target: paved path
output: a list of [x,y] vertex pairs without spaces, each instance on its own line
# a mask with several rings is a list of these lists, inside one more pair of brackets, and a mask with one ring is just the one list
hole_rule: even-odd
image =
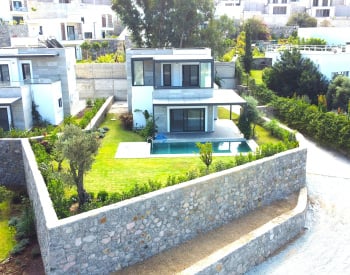
[[257,274],[303,274],[350,274],[350,160],[339,155],[321,148],[309,140],[304,140],[308,149],[307,170],[307,183],[310,201],[310,205],[307,218],[307,225],[308,229],[305,234],[288,246],[278,254],[250,271],[248,275]]

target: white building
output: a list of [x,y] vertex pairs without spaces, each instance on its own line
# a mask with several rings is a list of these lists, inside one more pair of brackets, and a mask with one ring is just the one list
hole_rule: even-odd
[[[345,46],[302,46],[298,47],[302,56],[305,58],[308,58],[315,63],[321,73],[329,80],[330,80],[336,75],[340,74],[345,76],[350,77],[350,45]],[[281,53],[285,50],[291,49],[291,47],[297,47],[292,45],[290,48],[286,46],[280,46],[276,45],[266,49],[265,56],[268,58],[272,58],[272,64],[279,60]]]
[[218,89],[214,88],[214,61],[210,49],[205,48],[187,49],[169,49],[128,49],[126,54],[127,60],[128,102],[129,111],[133,113],[134,127],[141,128],[147,124],[143,113],[146,111],[153,116],[154,121],[159,132],[164,133],[206,133],[215,132],[215,122],[217,118],[217,105],[246,105],[245,100],[238,96],[233,90],[225,89]]
[[82,43],[84,39],[101,39],[111,34],[114,34],[114,29],[117,19],[116,14],[111,8],[112,3],[111,0],[9,0],[0,0],[0,18],[5,22],[12,24],[28,24],[29,36],[38,40],[44,40],[49,37],[53,37],[59,41],[62,45],[76,45]]
[[51,49],[45,48],[25,48],[19,49],[8,48],[4,49],[0,49],[0,127],[6,130],[12,128],[25,129],[29,129],[33,127],[32,105],[34,103],[42,119],[47,121],[53,125],[59,125],[63,120],[65,115],[75,115],[79,110],[79,96],[76,91],[75,68],[75,56],[74,49],[70,48]]

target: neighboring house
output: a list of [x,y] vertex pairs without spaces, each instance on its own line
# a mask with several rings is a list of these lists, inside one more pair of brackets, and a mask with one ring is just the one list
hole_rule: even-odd
[[277,45],[266,48],[265,57],[272,59],[272,65],[278,60],[280,59],[280,55],[283,51],[291,48],[292,47],[298,47],[302,56],[309,59],[314,62],[320,72],[330,81],[334,76],[338,75],[342,75],[350,77],[350,45],[336,46],[299,46],[294,45],[289,47],[279,45],[280,47],[279,49]]
[[77,51],[77,57],[81,54],[79,45],[86,39],[102,39],[110,35],[114,35],[118,19],[116,14],[111,8],[112,0],[9,0],[0,0],[0,18],[2,22],[10,24],[24,24],[28,26],[28,36],[38,43],[38,39],[43,41],[48,38],[53,37],[59,41],[62,45],[67,46],[76,47]]
[[76,90],[75,67],[75,60],[74,49],[54,48],[23,48],[19,49],[9,48],[0,49],[0,127],[6,130],[12,128],[23,129],[23,130],[32,128],[33,124],[32,107],[33,102],[37,106],[37,110],[43,119],[53,125],[57,125],[63,121],[65,115],[71,115],[79,112],[79,96]]
[[127,64],[128,100],[129,112],[132,112],[134,121],[134,127],[139,128],[144,127],[146,123],[144,115],[145,110],[153,116],[157,129],[159,133],[186,133],[193,132],[200,133],[215,132],[215,122],[217,118],[217,106],[222,105],[244,105],[247,103],[232,90],[226,89],[216,89],[214,83],[214,61],[211,55],[211,50],[206,48],[188,49],[177,49],[167,48],[165,49],[130,49],[126,50]]
[[350,0],[215,0],[216,10],[216,16],[226,15],[237,20],[243,21],[249,18],[256,17],[261,18],[268,26],[285,26],[290,16],[295,13],[307,13],[318,20],[318,24],[324,24],[326,19],[330,25],[339,26],[349,26],[350,24],[348,18],[350,15]]

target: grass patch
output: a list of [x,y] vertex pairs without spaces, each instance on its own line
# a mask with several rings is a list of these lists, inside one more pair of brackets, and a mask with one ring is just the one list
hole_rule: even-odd
[[87,191],[96,193],[102,190],[109,192],[121,192],[125,190],[129,190],[136,183],[141,184],[146,183],[150,180],[158,180],[164,183],[170,175],[182,175],[192,168],[197,168],[202,165],[199,157],[171,158],[159,158],[137,159],[114,159],[120,141],[121,142],[130,142],[145,141],[137,133],[122,130],[120,121],[118,119],[114,120],[114,115],[108,114],[105,121],[100,127],[107,127],[110,129],[102,140],[101,146],[91,169],[87,174],[85,178],[85,187]]
[[10,204],[10,200],[6,200],[1,203],[0,204],[0,262],[7,258],[8,257],[11,250],[12,250],[16,243],[15,238],[15,230],[12,228],[8,226],[8,220],[10,219],[11,209]]
[[261,70],[251,70],[250,72],[250,76],[254,79],[256,84],[258,85],[263,84],[262,76],[262,72],[264,71]]
[[[122,192],[128,190],[136,183],[141,185],[151,180],[157,180],[164,184],[169,176],[179,176],[184,175],[189,171],[195,169],[204,168],[204,164],[200,160],[199,155],[194,157],[172,158],[156,158],[134,159],[114,159],[120,141],[121,142],[130,142],[145,141],[137,133],[123,130],[121,126],[121,122],[112,114],[108,114],[106,120],[100,127],[108,127],[109,129],[102,141],[98,154],[90,170],[85,177],[85,187],[87,191],[97,193],[102,190],[109,192]],[[280,141],[274,138],[263,128],[258,125],[256,127],[257,144],[268,143],[274,143]],[[218,110],[219,117],[223,119],[229,118],[229,110],[221,107]],[[225,161],[233,157],[214,157],[213,164],[219,160]],[[232,117],[236,124],[238,119],[238,114],[233,113]]]

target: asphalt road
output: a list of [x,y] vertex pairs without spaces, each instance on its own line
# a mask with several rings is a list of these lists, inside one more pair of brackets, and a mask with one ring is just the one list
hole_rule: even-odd
[[350,274],[350,159],[347,159],[336,153],[324,149],[309,140],[305,139],[304,144],[308,149],[307,160],[307,175],[306,179],[308,190],[310,203],[307,215],[306,230],[301,236],[277,254],[258,266],[249,271],[248,275],[257,274],[291,274],[295,275],[304,274],[338,274],[336,275]]

